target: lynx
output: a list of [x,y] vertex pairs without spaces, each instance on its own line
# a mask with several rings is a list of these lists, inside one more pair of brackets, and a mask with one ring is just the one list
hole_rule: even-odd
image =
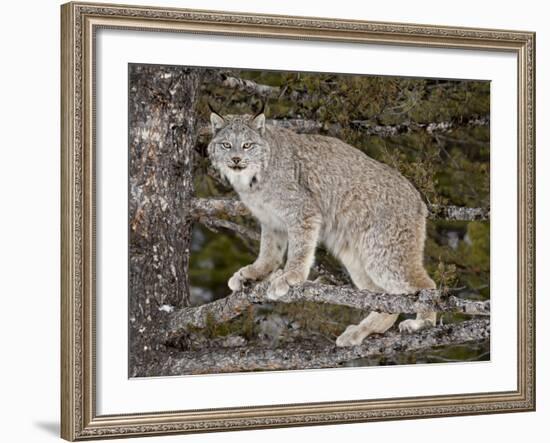
[[[269,278],[268,298],[275,300],[285,295],[291,287],[307,280],[318,242],[322,242],[343,265],[358,288],[381,293],[398,294],[411,293],[436,286],[423,267],[427,209],[415,187],[397,171],[336,138],[319,135],[305,135],[267,124],[263,110],[255,115],[221,115],[212,110],[211,117],[212,138],[208,147],[209,157],[214,167],[228,180],[243,202],[261,224],[260,252],[255,262],[240,269],[229,279],[228,286],[233,291],[240,290],[245,282]],[[359,345],[369,334],[386,332],[397,320],[398,314],[372,312],[357,325],[350,325],[336,340],[337,347]],[[436,312],[419,312],[415,319],[407,319],[399,324],[400,331],[408,333],[435,326]],[[286,265],[280,270],[286,252]]]

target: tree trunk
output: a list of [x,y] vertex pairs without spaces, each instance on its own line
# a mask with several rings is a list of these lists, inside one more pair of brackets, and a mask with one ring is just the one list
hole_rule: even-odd
[[199,70],[164,66],[130,65],[129,75],[129,264],[130,376],[138,372],[137,367],[150,364],[153,356],[163,345],[154,339],[164,328],[160,309],[182,308],[188,305],[189,295],[188,269],[191,237],[190,201],[193,189],[192,176],[192,155],[197,136],[195,109],[199,96],[199,90],[202,74]]

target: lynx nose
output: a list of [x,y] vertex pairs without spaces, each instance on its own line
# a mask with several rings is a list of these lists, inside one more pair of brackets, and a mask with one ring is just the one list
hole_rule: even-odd
[[239,164],[241,160],[241,158],[239,157],[232,157],[232,161],[236,164]]

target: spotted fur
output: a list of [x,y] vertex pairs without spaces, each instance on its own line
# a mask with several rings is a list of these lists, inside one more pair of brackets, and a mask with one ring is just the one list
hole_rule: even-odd
[[[286,129],[265,125],[265,115],[220,115],[211,113],[212,135],[208,150],[212,164],[232,185],[244,203],[261,224],[261,242],[259,255],[255,262],[237,271],[228,282],[230,289],[239,290],[245,280],[261,280],[270,276],[271,282],[268,294],[273,300],[283,296],[291,286],[304,282],[308,277],[318,242],[322,242],[345,267],[358,288],[394,294],[409,293],[436,286],[423,267],[427,209],[415,187],[396,170],[371,158],[357,149],[336,138],[319,135],[298,134]],[[383,333],[393,325],[398,315],[372,313],[358,325],[352,325],[336,340],[339,346],[358,345],[370,333]],[[404,332],[412,332],[434,325],[437,317],[434,312],[418,313],[417,318],[402,322],[399,328]],[[284,269],[277,271],[283,262],[286,251],[287,257]]]

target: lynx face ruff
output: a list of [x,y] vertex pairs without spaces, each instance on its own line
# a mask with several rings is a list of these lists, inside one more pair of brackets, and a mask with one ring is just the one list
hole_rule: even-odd
[[[317,135],[305,135],[266,125],[264,114],[221,116],[213,111],[211,118],[213,136],[207,150],[214,167],[229,181],[244,203],[261,224],[261,242],[259,255],[255,262],[237,271],[227,283],[232,291],[239,290],[245,280],[260,280],[270,276],[269,297],[274,300],[286,294],[290,287],[306,281],[313,262],[316,245],[320,240],[344,264],[357,288],[393,294],[412,293],[420,289],[436,287],[423,267],[423,255],[427,209],[418,192],[399,172],[369,157],[357,149],[335,138]],[[339,346],[359,345],[370,333],[383,333],[393,325],[399,315],[371,312],[359,325],[350,325],[335,342]],[[435,325],[435,312],[423,312],[399,325],[401,332],[412,332]],[[286,265],[279,271],[286,251],[287,255]]]

